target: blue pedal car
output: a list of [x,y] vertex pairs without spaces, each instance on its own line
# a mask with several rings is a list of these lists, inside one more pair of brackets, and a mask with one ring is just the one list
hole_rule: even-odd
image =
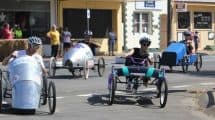
[[5,102],[14,110],[15,110],[20,113],[35,113],[35,111],[42,105],[46,105],[48,102],[49,108],[49,113],[52,114],[55,112],[56,104],[56,90],[54,82],[46,80],[48,79],[42,75],[42,71],[40,66],[37,61],[33,57],[29,56],[25,56],[17,58],[8,64],[8,71],[4,71],[0,69],[0,112],[2,111],[4,107],[2,105],[3,102]]
[[183,72],[187,72],[188,70],[189,65],[194,65],[196,69],[196,71],[200,71],[200,70],[202,66],[202,55],[198,54],[199,53],[193,54],[188,54],[187,52],[187,48],[185,44],[184,43],[180,43],[176,42],[174,43],[172,43],[163,51],[161,56],[159,55],[157,56],[158,58],[157,64],[156,66],[159,68],[162,66],[169,66],[170,70],[172,70],[172,67],[175,66],[181,66]]

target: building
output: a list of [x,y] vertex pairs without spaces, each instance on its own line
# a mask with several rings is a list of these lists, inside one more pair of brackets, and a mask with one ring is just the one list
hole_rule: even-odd
[[46,32],[49,30],[50,26],[50,24],[52,24],[56,23],[56,0],[1,0],[0,3],[0,25],[2,28],[2,25],[6,22],[10,24],[13,28],[15,24],[20,26],[23,32],[23,37],[26,38],[30,36],[31,35],[35,35],[39,36],[44,37]]
[[215,23],[215,1],[213,0],[173,0],[172,3],[172,17],[171,32],[172,34],[171,39],[174,40],[178,41],[183,39],[182,31],[188,30],[189,27],[192,32],[198,31],[200,34],[200,46],[199,44],[200,49],[202,49],[206,47],[204,46],[210,45],[214,45],[214,41]]
[[77,40],[85,38],[84,37],[84,31],[88,29],[88,24],[89,26],[89,31],[90,29],[93,33],[93,39],[101,42],[102,46],[96,50],[102,53],[107,53],[108,49],[107,42],[107,32],[112,29],[116,34],[117,36],[117,40],[115,50],[116,52],[120,53],[122,52],[123,40],[123,32],[122,11],[122,4],[124,0],[58,0],[58,25],[64,27],[68,27],[71,32],[73,36],[73,39]]
[[[125,10],[124,8],[125,14],[125,47],[129,49],[135,47],[139,47],[139,40],[140,38],[145,36],[150,38],[152,42],[150,48],[160,48],[161,40],[162,36],[161,35],[161,27],[165,29],[167,27],[165,26],[161,26],[161,23],[165,22],[166,19],[162,19],[166,17],[167,11],[167,0],[151,0],[145,1],[147,0],[143,0],[141,1],[129,2],[125,3]],[[164,17],[161,16],[164,15]]]

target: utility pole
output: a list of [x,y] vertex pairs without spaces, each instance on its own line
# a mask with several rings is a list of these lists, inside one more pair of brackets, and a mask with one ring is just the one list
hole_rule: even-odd
[[167,45],[168,45],[171,39],[171,28],[172,18],[171,20],[172,14],[172,10],[171,12],[172,6],[171,1],[173,0],[168,0],[167,3],[168,1],[167,6]]

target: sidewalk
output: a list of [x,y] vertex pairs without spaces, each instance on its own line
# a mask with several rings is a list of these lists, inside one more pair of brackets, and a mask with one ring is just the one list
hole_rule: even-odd
[[197,98],[197,103],[202,111],[209,116],[214,117],[215,119],[215,88],[211,91],[207,91],[203,93],[198,97]]

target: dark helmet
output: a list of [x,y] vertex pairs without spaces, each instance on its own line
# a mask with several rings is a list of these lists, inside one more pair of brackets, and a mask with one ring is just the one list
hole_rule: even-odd
[[149,38],[145,37],[141,37],[143,38],[140,38],[139,43],[142,44],[148,44],[146,45],[150,46],[151,42]]
[[183,34],[185,36],[191,36],[191,32],[187,31],[184,31]]

